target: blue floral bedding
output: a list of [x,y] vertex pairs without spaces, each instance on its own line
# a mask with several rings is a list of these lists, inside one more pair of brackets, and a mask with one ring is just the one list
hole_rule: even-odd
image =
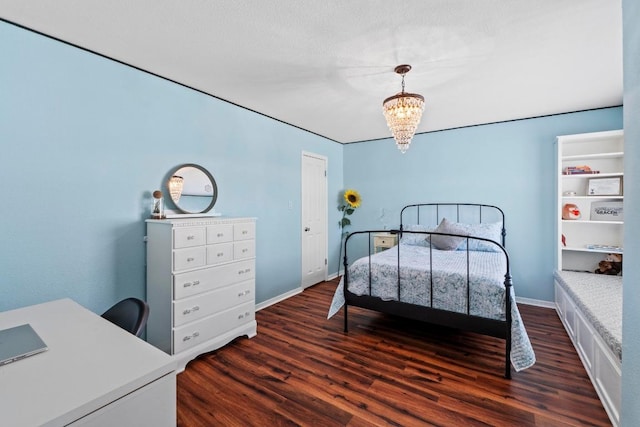
[[[369,264],[369,257],[361,258],[349,266],[349,291],[355,294],[362,295],[369,294],[369,275],[371,269],[371,295],[379,297],[384,300],[398,300],[398,247],[400,251],[400,301],[451,311],[463,313],[467,313],[467,251],[442,251],[428,247],[401,244],[395,247],[371,256],[371,268]],[[506,271],[506,260],[503,253],[491,252],[469,251],[470,314],[488,318],[504,320],[505,295],[504,288],[504,275]],[[511,290],[512,324],[512,341],[511,362],[517,372],[535,364],[535,356],[515,301],[515,296],[512,286]],[[343,282],[341,281],[337,288],[327,317],[333,316],[344,305]],[[433,304],[431,304],[431,280],[433,280]],[[434,267],[430,270],[430,256]]]

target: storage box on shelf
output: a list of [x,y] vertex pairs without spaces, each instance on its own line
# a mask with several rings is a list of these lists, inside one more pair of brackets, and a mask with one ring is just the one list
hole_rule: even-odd
[[177,359],[179,372],[183,370],[188,362],[200,354],[217,349],[240,336],[246,335],[250,338],[256,335],[257,329],[255,318],[255,218],[190,218],[189,219],[147,220],[147,298],[150,308],[147,330],[147,341]]
[[[558,166],[557,207],[558,229],[557,238],[557,269],[564,270],[593,271],[607,252],[622,253],[623,225],[622,215],[592,215],[594,208],[610,205],[619,209],[618,213],[622,214],[624,137],[623,130],[593,133],[561,136],[557,137]],[[562,219],[562,209],[568,203],[576,206],[581,215],[579,219]]]

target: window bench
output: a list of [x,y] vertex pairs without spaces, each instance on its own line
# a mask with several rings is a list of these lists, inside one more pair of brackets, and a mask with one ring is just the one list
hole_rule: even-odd
[[560,318],[580,357],[599,397],[614,426],[618,426],[621,401],[622,320],[622,277],[570,271],[554,271],[556,309]]

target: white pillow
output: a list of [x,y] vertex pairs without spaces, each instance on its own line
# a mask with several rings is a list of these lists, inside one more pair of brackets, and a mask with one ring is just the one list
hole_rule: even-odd
[[[497,222],[493,223],[468,224],[460,223],[457,224],[470,236],[484,238],[492,240],[500,244],[502,243],[502,222]],[[500,250],[497,246],[491,243],[473,239],[469,239],[469,250],[472,251],[499,252]],[[458,248],[458,250],[466,250],[466,239]]]

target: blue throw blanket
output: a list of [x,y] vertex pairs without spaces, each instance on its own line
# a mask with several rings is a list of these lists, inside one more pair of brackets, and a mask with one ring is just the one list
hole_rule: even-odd
[[[419,305],[430,306],[431,294],[430,280],[433,280],[433,308],[463,313],[467,311],[466,293],[467,285],[467,251],[442,251],[426,247],[400,244],[400,261],[401,301]],[[488,318],[504,320],[505,294],[504,288],[505,258],[503,253],[471,251],[469,257],[470,301],[469,314]],[[362,258],[349,266],[349,291],[357,295],[369,294],[369,272],[371,267],[372,283],[371,295],[379,297],[384,300],[397,300],[398,246],[372,256],[370,268],[368,257]],[[511,361],[515,371],[521,371],[535,364],[535,355],[516,304],[514,291],[511,287],[512,341]],[[332,317],[344,304],[343,281],[337,287],[327,318]],[[430,255],[433,261],[433,272],[430,272]]]

